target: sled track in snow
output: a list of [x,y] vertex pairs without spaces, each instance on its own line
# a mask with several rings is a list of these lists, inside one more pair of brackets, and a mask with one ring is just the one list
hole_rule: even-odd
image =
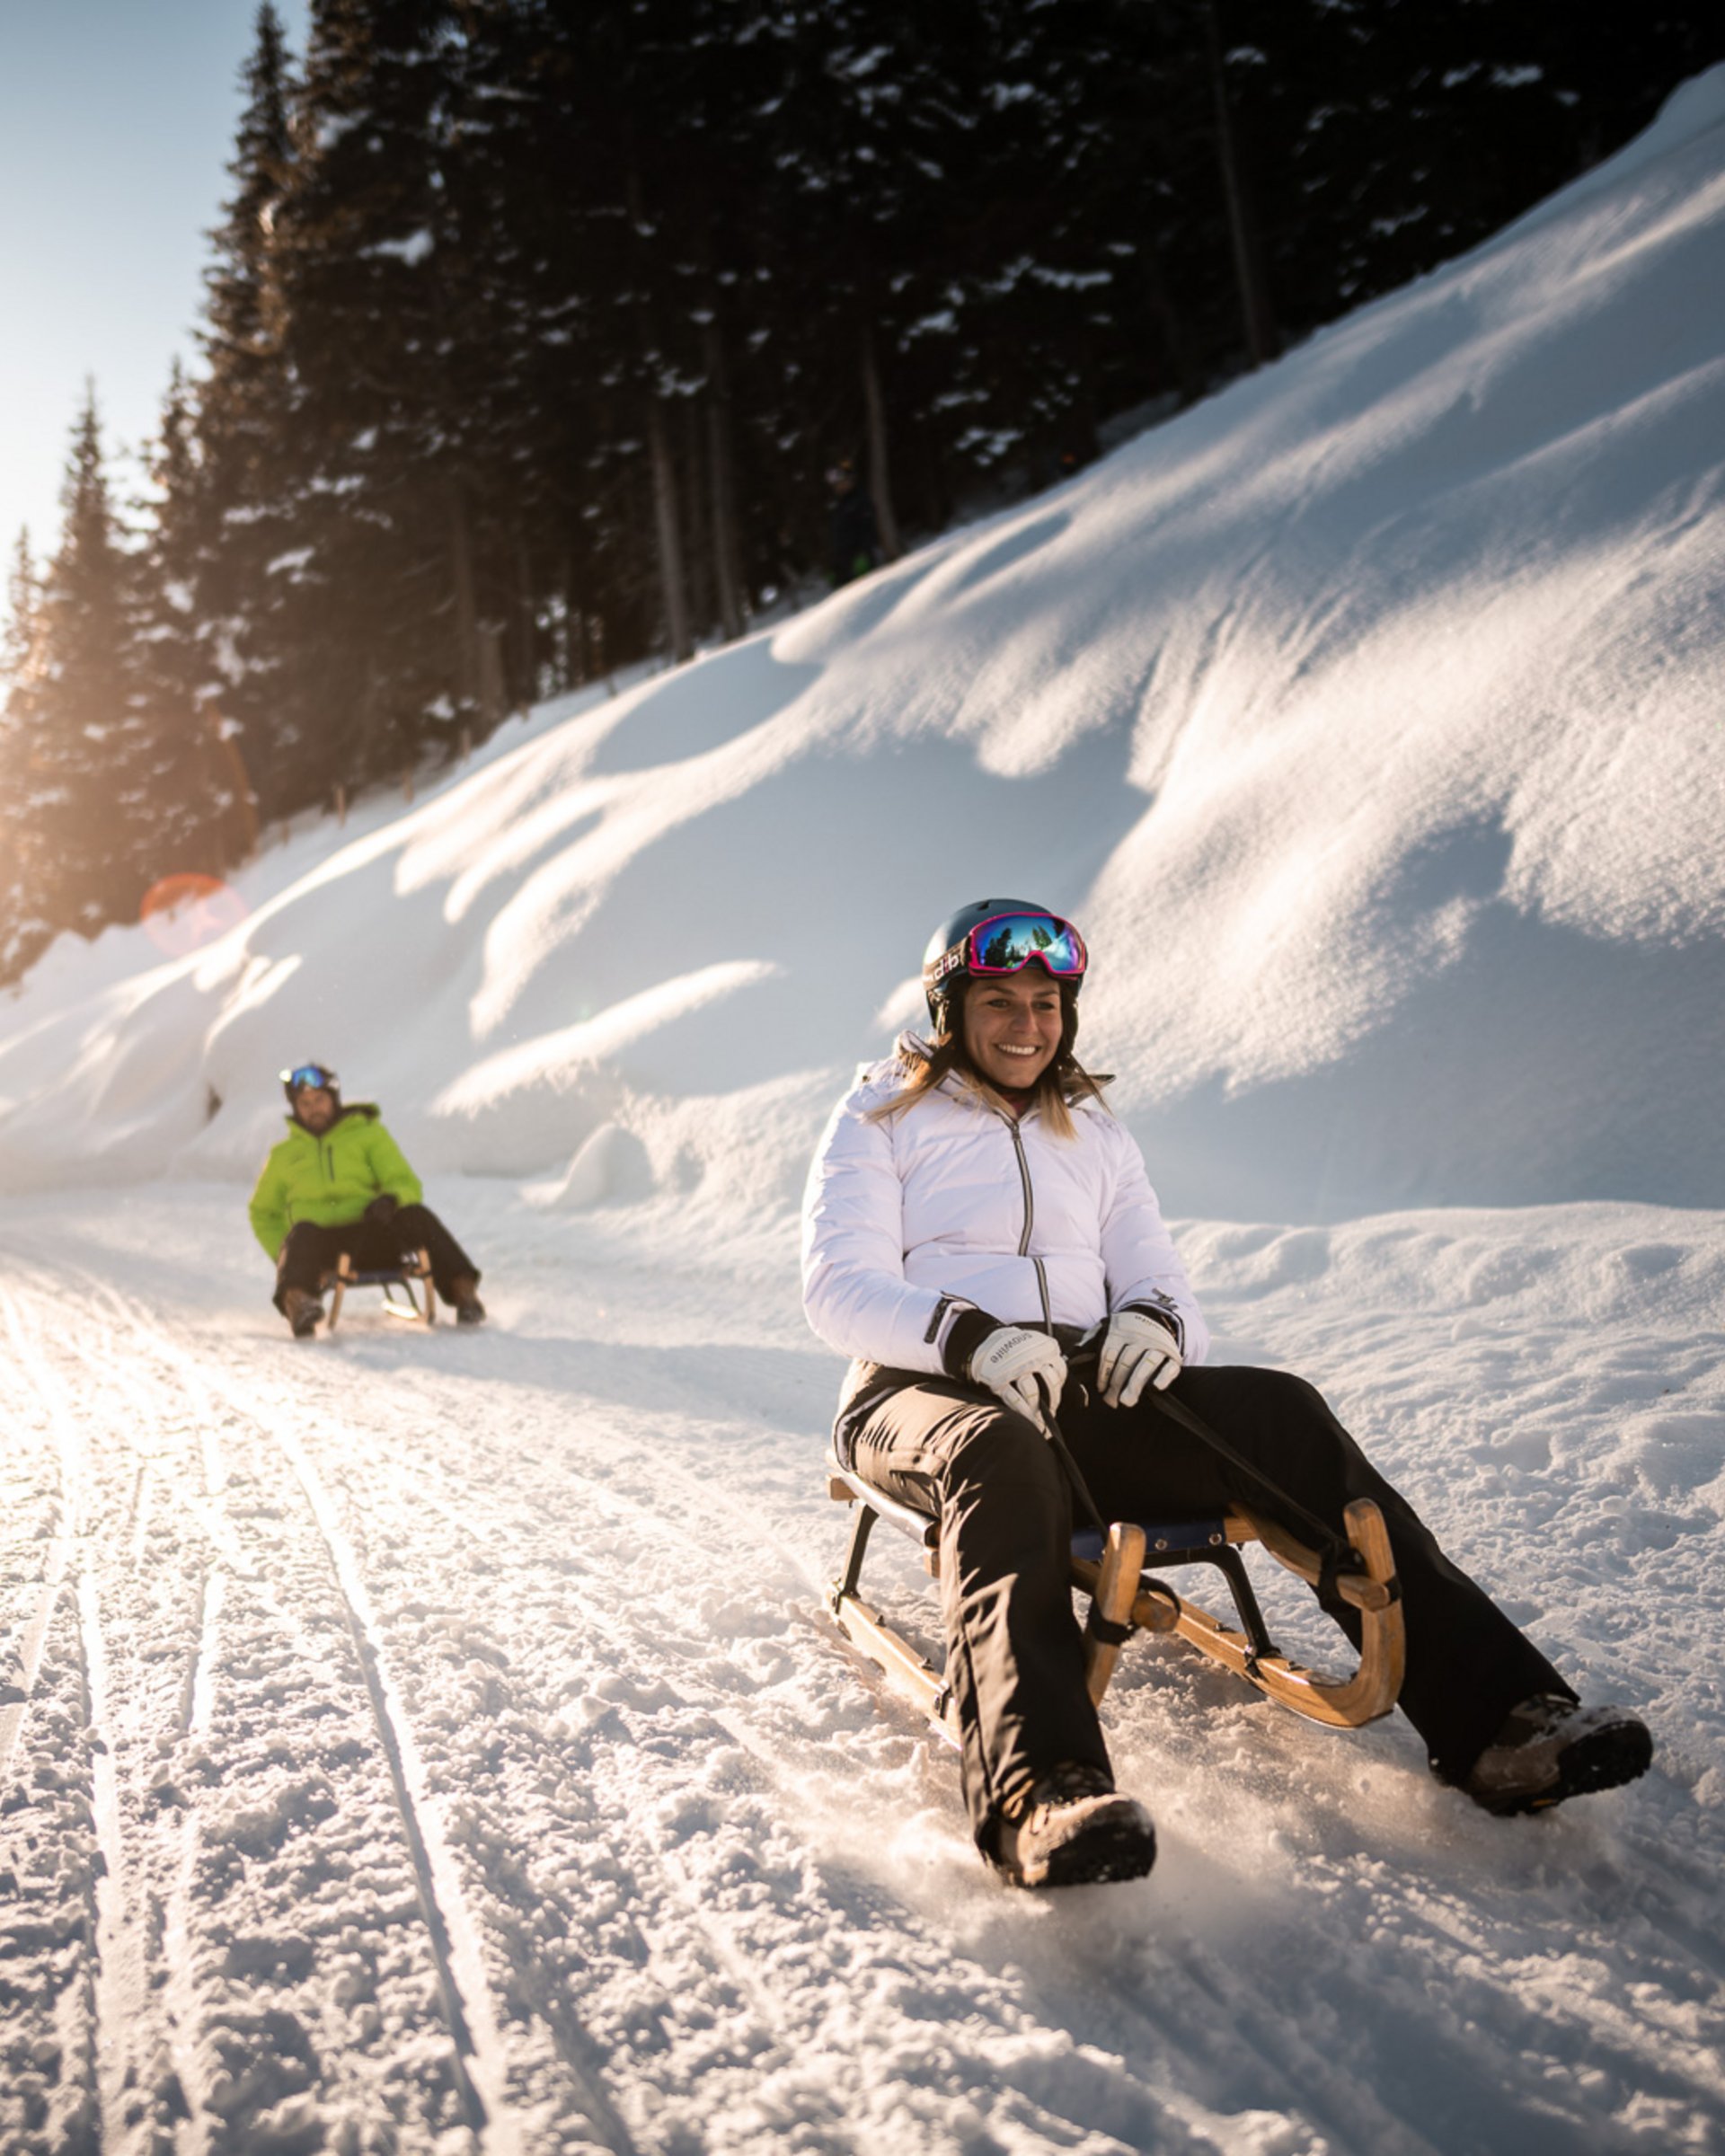
[[[82,1474],[100,1403],[118,1400],[123,1411],[105,1418],[103,1438],[122,1440],[130,1463],[118,1535],[137,1559],[155,1492],[210,1543],[214,1559],[199,1568],[195,1640],[181,1677],[167,1740],[208,1735],[212,1717],[214,1626],[229,1574],[243,1579],[307,1662],[322,1659],[322,1646],[269,1585],[268,1552],[258,1552],[220,1503],[227,1475],[219,1463],[204,1392],[187,1365],[162,1354],[145,1319],[96,1279],[82,1285],[129,1335],[139,1358],[103,1342],[52,1346],[28,1337],[14,1303],[4,1313],[13,1364],[40,1404],[60,1452],[64,1531],[55,1536],[35,1610],[17,1653],[23,1698],[8,1709],[0,1738],[8,1772],[30,1708],[58,1607],[75,1610],[82,1719],[90,1734],[90,1815],[94,1841],[89,1961],[94,1994],[89,2050],[95,2062],[103,2150],[124,2150],[139,2131],[137,2085],[150,2079],[145,2054],[155,2048],[173,2062],[166,2110],[190,2113],[175,2134],[189,2149],[205,2144],[211,2078],[200,2069],[197,1992],[190,1978],[196,1917],[198,1807],[188,1807],[166,1886],[147,1915],[132,1894],[111,1717],[111,1674],[102,1641],[99,1571],[78,1554],[96,1527]],[[500,2156],[524,2145],[509,2106],[504,2060],[457,1878],[423,1805],[423,1777],[374,1630],[357,1567],[311,1464],[295,1439],[248,1415],[252,1432],[274,1445],[289,1470],[320,1541],[349,1635],[412,1872],[451,2050],[447,2067],[464,2124]],[[199,1487],[145,1436],[162,1396],[139,1380],[139,1365],[172,1371],[199,1432]],[[70,1362],[91,1399],[79,1413],[60,1370]]]
[[[516,1991],[549,2028],[606,2143],[618,2156],[639,2156],[638,2143],[606,2090],[606,2053],[580,2019],[569,1994],[567,1970],[550,1967],[534,1944],[533,1932],[545,1899],[543,1888],[499,1870],[492,1873],[491,1889],[509,1902],[515,1920],[500,1939]],[[729,1940],[671,1851],[654,1836],[651,1844],[682,1903],[685,1918],[705,1940],[708,1975],[748,1998],[770,2044],[787,2038],[786,2017],[769,1991]],[[436,1515],[470,1551],[490,1548],[482,1524],[427,1487],[392,1440],[371,1434],[364,1442],[376,1467],[398,1497],[411,1493],[418,1509]],[[604,1639],[621,1668],[637,1661],[641,1640],[618,1621],[611,1606],[584,1593],[565,1577],[560,1592],[589,1637]],[[663,1531],[664,1516],[605,1484],[571,1474],[565,1465],[559,1479],[578,1482],[584,1502],[624,1515],[647,1546]],[[618,1844],[639,1836],[641,1788],[633,1783],[614,1794],[605,1819],[612,1840]],[[589,1913],[579,1903],[557,1896],[570,1938],[578,1938]],[[304,1481],[315,1474],[297,1441],[278,1438]],[[196,1376],[242,1412],[254,1413],[224,1382],[199,1372]],[[652,1941],[636,1931],[637,1983],[653,1963]],[[769,1766],[768,1754],[727,1725],[727,1733]],[[692,1478],[682,1479],[691,1505],[704,1494]],[[136,1316],[116,1307],[136,1327]]]
[[[353,1557],[332,1521],[330,1506],[298,1442],[279,1433],[276,1439],[294,1470],[325,1544],[357,1653],[416,1878],[420,1910],[437,1967],[438,1995],[453,2046],[452,2069],[461,2106],[470,2128],[481,2134],[491,2116],[503,2115],[504,2066],[457,1879],[439,1837],[428,1828],[424,1805],[424,1778],[385,1670]],[[476,2011],[469,2014],[454,1966],[459,1953]],[[490,2101],[481,2093],[479,2079],[490,2088]]]
[[[102,1370],[110,1385],[160,1405],[160,1390],[139,1378],[139,1369],[162,1371],[189,1404],[188,1420],[202,1432],[207,1484],[226,1482],[212,1433],[218,1420],[230,1436],[237,1425],[277,1454],[292,1477],[321,1542],[360,1672],[380,1753],[386,1764],[402,1833],[412,1862],[422,1920],[437,1966],[439,2003],[452,2045],[452,2065],[465,2125],[500,2156],[525,2145],[508,2093],[509,2069],[473,1921],[453,1855],[429,1799],[427,1773],[386,1656],[355,1551],[339,1523],[336,1507],[304,1443],[259,1411],[256,1397],[185,1356],[165,1339],[145,1311],[95,1277],[73,1274],[82,1296],[101,1305],[136,1355],[111,1343],[84,1356],[85,1367]],[[512,1990],[542,2020],[553,2037],[583,2114],[579,2144],[638,2156],[638,2143],[604,2086],[605,2048],[584,2028],[567,1995],[562,1971],[546,1966],[532,1939],[538,1902],[527,1895],[516,1911],[520,1920],[500,1940]],[[210,1541],[218,1560],[252,1586],[285,1630],[308,1644],[298,1619],[270,1588],[264,1569],[207,1492],[181,1484],[171,1495]],[[207,1725],[208,1707],[197,1707],[208,1681],[194,1656],[181,1688],[181,1726],[187,1734]],[[190,1856],[183,1861],[168,1930],[181,1939],[190,1929]],[[482,1539],[479,1527],[420,1489],[413,1495],[474,1540]],[[583,1912],[571,1909],[571,1927],[578,1926]],[[188,2059],[187,2096],[196,2063]]]
[[[34,1588],[31,1607],[21,1625],[16,1641],[9,1644],[0,1682],[0,1788],[4,1785],[15,1745],[25,1723],[41,1667],[49,1626],[68,1574],[75,1532],[66,1449],[68,1441],[62,1420],[55,1413],[56,1404],[64,1406],[57,1393],[52,1401],[37,1395],[55,1433],[60,1484],[56,1493],[57,1517],[40,1579]],[[30,1350],[15,1303],[8,1296],[4,1312],[7,1349],[14,1364],[23,1365]]]
[[[680,1746],[660,1762],[652,1745],[599,1743],[576,1767],[592,1808],[588,1831],[600,1860],[596,1868],[628,1882],[624,1909],[596,1911],[579,1872],[566,1881],[511,1864],[503,1850],[486,1852],[494,1945],[503,1955],[512,1992],[549,2029],[598,2136],[620,2156],[633,2156],[641,2139],[606,2093],[605,2075],[618,2070],[617,1993],[634,2031],[658,2024],[672,2035],[650,2037],[650,2046],[686,2042],[676,2025],[717,2015],[725,2025],[723,2052],[751,2075],[785,2072],[800,2081],[823,2078],[811,2063],[830,2046],[835,2003],[824,1981],[776,1996],[761,1972],[766,1957],[712,1902],[710,1884],[693,1873],[677,1842],[682,1821],[660,1828],[659,1810],[677,1811],[690,1746],[721,1745],[745,1758],[749,1804],[759,1814],[757,1840],[767,1840],[783,1764],[761,1736],[722,1710],[725,1701],[666,1686],[659,1670],[663,1637],[605,1595],[585,1591],[563,1570],[557,1584],[570,1629],[588,1641],[601,1685],[639,1697],[647,1725],[678,1715],[691,1725]],[[134,1307],[93,1281],[89,1285],[144,1356],[203,1400],[200,1418],[243,1418],[288,1462],[327,1541],[345,1555],[344,1593],[360,1652],[374,1652],[381,1687],[384,1663],[354,1560],[306,1447],[280,1427],[290,1404],[270,1397],[187,1359]],[[455,1569],[488,1547],[485,1524],[425,1488],[426,1477],[392,1440],[317,1418],[320,1442],[341,1450],[343,1477],[385,1484],[447,1529]],[[614,1522],[621,1542],[650,1550],[683,1502],[692,1514],[704,1493],[694,1477],[679,1477],[657,1509],[611,1485],[574,1474],[565,1460],[555,1470],[564,1498]],[[835,2148],[852,2145],[849,2127],[868,2092],[861,2087],[799,2097],[822,2112]],[[818,1886],[801,1920],[808,1936],[826,1936],[854,1914],[826,1904]],[[548,1912],[563,1935],[562,1953],[548,1961],[538,1944]],[[677,1964],[685,1981],[695,1976],[693,1998],[659,1987]],[[540,1750],[528,1729],[514,1733],[528,1769]],[[378,1710],[402,1727],[399,1703],[385,1685]],[[606,2025],[604,2037],[592,2034],[581,2007],[587,1997]],[[693,2116],[702,2108],[693,2071],[684,2095]],[[780,1879],[774,1888],[807,1900],[810,1886]],[[740,1850],[736,1860],[752,1874],[755,1852]]]
[[[9,1784],[12,1758],[31,1706],[57,1613],[63,1605],[74,1630],[75,1696],[90,1777],[86,1813],[93,1843],[82,1928],[88,1950],[85,2003],[90,2019],[84,2031],[102,2146],[116,2150],[124,2143],[124,2089],[135,2074],[128,2034],[146,2004],[146,1977],[128,1917],[128,1878],[120,1821],[109,1692],[109,1665],[102,1630],[98,1584],[83,1551],[91,1524],[84,1434],[71,1400],[10,1300],[5,1312],[6,1343],[14,1365],[24,1372],[53,1434],[58,1472],[58,1530],[51,1542],[34,1612],[15,1657],[23,1696],[10,1711],[10,1727],[0,1734],[0,1792]],[[136,1514],[139,1486],[134,1483],[131,1509]]]
[[[1517,2116],[1549,2148],[1646,2156],[1660,2129],[1598,2109],[1584,2143],[1561,2070],[1584,2066],[1676,2116],[1725,2117],[1703,1993],[1661,2021],[1616,1988],[1598,1943],[1618,1906],[1694,1948],[1693,1967],[1720,1973],[1720,1949],[1683,1912],[1687,1882],[1638,1844],[1623,1883],[1541,1904],[1533,1840],[1500,1913],[1480,1893],[1467,1829],[1427,1877],[1397,1878],[1349,1832],[1335,1748],[1140,1670],[1119,1688],[1122,1740],[1171,1766],[1171,1872],[1181,1804],[1233,1795],[1229,1766],[1181,1779],[1192,1711],[1239,1757],[1242,1826],[1295,1833],[1302,1886],[1291,1893],[1272,1860],[1243,1959],[1187,1904],[1166,1932],[1135,1892],[1088,1915],[1002,1901],[973,1873],[944,1757],[928,1784],[915,1723],[873,1707],[816,1613],[820,1556],[837,1552],[837,1507],[798,1508],[803,1482],[738,1364],[730,1397],[696,1392],[679,1373],[647,1390],[578,1340],[521,1368],[358,1328],[348,1353],[221,1331],[105,1286],[58,1256],[13,1317],[48,1359],[26,1414],[45,1453],[56,1383],[115,1454],[83,1483],[95,1533],[61,1539],[64,1577],[38,1666],[59,1669],[86,1559],[110,1663],[90,1692],[120,1725],[119,1831],[128,1901],[161,1904],[143,1966],[155,1991],[133,2050],[146,2084],[181,2090],[160,2146],[178,2156],[239,2156],[238,2131],[274,2111],[224,2112],[232,2077],[207,2039],[234,2010],[213,1960],[243,1948],[211,1897],[211,1863],[232,1842],[231,1801],[197,1783],[198,1763],[284,1673],[366,1761],[349,1767],[342,1804],[371,1802],[400,1852],[401,1884],[363,1920],[386,1940],[418,1938],[423,2015],[376,2041],[374,2068],[449,2083],[438,2128],[487,2146],[635,2155],[805,2145],[824,2154],[963,2145],[1068,2146],[1092,2131],[1172,2156],[1233,2149],[1255,2108],[1276,2143],[1410,2156],[1491,2145],[1491,2121]],[[113,1626],[169,1552],[182,1570],[184,1610],[155,1710],[186,1802],[152,1849],[137,1821],[137,1736],[123,1724],[141,1673]],[[886,1837],[920,1807],[942,1851],[907,1841],[910,1869],[842,1842],[832,1824],[865,1794]],[[1324,1965],[1328,2009],[1294,2012],[1263,1952]],[[283,1730],[299,1801],[316,1808],[319,1721]],[[126,2097],[101,2079],[104,2156],[134,2156]],[[1562,1989],[1542,2002],[1504,1976],[1524,1954],[1548,1957]],[[1628,1959],[1683,2002],[1683,1970],[1646,1940]],[[320,2097],[341,2104],[336,2042],[371,2040],[333,2012]],[[738,1462],[734,1498],[715,1506],[702,1466],[713,1447]],[[38,1503],[41,1576],[68,1515]],[[1413,2079],[1398,2076],[1397,2027],[1426,2031]],[[458,2057],[481,2103],[503,2088],[481,2130],[454,2077]],[[106,2026],[131,1995],[118,1984],[96,2006]],[[74,1305],[99,1320],[71,1334],[55,1321]],[[258,1764],[243,1730],[228,1778]],[[164,2042],[172,2083],[148,2062]]]
[[415,1880],[419,1910],[436,1969],[438,2005],[451,2044],[449,2067],[464,2123],[498,2156],[510,2156],[523,2143],[507,2093],[508,2068],[464,1896],[447,1845],[428,1808],[425,1772],[382,1648],[358,1562],[314,1468],[299,1439],[263,1420],[239,1393],[164,1346],[146,1313],[101,1280],[90,1277],[87,1287],[127,1330],[138,1351],[169,1372],[193,1403],[193,1414],[208,1429],[210,1401],[216,1398],[278,1452],[291,1471],[322,1543],[356,1657]]

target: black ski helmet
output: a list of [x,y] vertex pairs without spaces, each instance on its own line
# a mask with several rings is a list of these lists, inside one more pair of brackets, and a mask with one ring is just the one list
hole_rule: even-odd
[[[1076,1029],[1076,999],[1084,975],[1085,954],[1082,937],[1064,918],[1038,903],[990,897],[960,908],[936,929],[924,950],[922,978],[930,1021],[937,1035],[954,1033],[954,989],[974,977],[969,949],[973,933],[996,919],[1039,917],[1067,934],[1075,949],[1077,965],[1070,970],[1058,970],[1041,959],[1045,972],[1060,985],[1066,1013],[1060,1054],[1070,1054]],[[1034,950],[1023,964],[1039,959]]]
[[333,1070],[315,1062],[305,1062],[292,1066],[279,1073],[289,1107],[296,1112],[296,1097],[301,1091],[310,1089],[328,1091],[339,1108],[341,1104],[337,1075]]

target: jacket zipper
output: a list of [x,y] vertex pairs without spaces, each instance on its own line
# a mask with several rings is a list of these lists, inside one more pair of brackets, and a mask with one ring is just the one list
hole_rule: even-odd
[[[1014,1146],[1024,1199],[1024,1221],[1018,1252],[1021,1257],[1028,1255],[1034,1223],[1033,1188],[1017,1118],[1004,1114]],[[1043,1261],[1033,1255],[1031,1260],[1036,1272],[1044,1327],[1052,1331],[1051,1308]]]

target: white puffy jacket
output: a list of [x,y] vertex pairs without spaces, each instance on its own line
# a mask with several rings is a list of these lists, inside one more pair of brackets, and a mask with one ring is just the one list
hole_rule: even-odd
[[907,1068],[897,1057],[868,1068],[834,1112],[815,1158],[803,1201],[802,1271],[805,1311],[816,1333],[842,1354],[895,1367],[938,1374],[943,1334],[957,1307],[973,1303],[1002,1321],[1089,1327],[1128,1303],[1157,1301],[1179,1318],[1185,1361],[1202,1361],[1209,1334],[1159,1210],[1137,1142],[1098,1102],[1073,1106],[1074,1138],[1056,1136],[1033,1110],[1016,1120],[953,1077],[900,1116],[871,1123],[867,1117],[902,1090]]

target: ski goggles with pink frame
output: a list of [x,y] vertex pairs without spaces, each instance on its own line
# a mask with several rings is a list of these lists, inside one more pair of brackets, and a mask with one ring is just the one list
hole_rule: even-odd
[[1087,950],[1081,935],[1071,923],[1048,914],[1010,913],[990,917],[969,931],[964,939],[945,953],[931,971],[930,988],[950,975],[960,972],[973,977],[1002,976],[1020,973],[1031,962],[1039,962],[1049,976],[1057,980],[1081,980],[1087,968]]

